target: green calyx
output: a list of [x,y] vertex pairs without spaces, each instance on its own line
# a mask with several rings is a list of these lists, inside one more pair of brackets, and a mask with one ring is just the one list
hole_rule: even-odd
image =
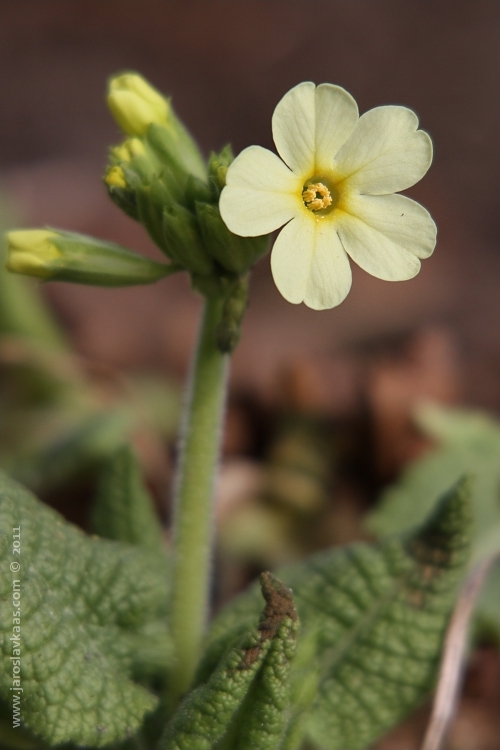
[[221,191],[224,187],[227,169],[234,157],[229,144],[218,154],[212,152],[206,166],[187,131],[173,113],[169,102],[168,121],[152,121],[141,135],[126,139],[122,144],[110,149],[110,164],[104,178],[110,197],[128,215],[142,223],[155,243],[177,267],[186,270],[191,274],[193,286],[205,296],[223,296],[226,300],[226,322],[222,326],[218,340],[221,351],[232,351],[239,336],[239,326],[246,303],[240,302],[241,290],[248,282],[238,283],[240,290],[236,295],[227,291],[235,286],[235,278],[243,276],[268,249],[268,237],[239,237],[231,233],[222,220],[218,206]]
[[37,277],[46,280],[55,280],[85,284],[115,287],[152,283],[177,270],[174,266],[159,263],[137,254],[118,245],[71,232],[48,229],[46,230],[26,230],[12,231],[7,234],[9,258],[7,264],[8,270],[18,273]]

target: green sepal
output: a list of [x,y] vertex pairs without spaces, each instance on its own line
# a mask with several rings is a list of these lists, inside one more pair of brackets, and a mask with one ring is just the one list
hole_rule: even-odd
[[209,177],[212,188],[214,192],[215,199],[218,201],[220,194],[226,183],[226,176],[228,167],[234,159],[234,157],[231,144],[227,144],[221,151],[220,153],[211,152],[209,157],[208,168]]
[[120,208],[126,215],[135,220],[139,221],[139,213],[135,191],[127,188],[123,188],[115,186],[110,186],[105,184],[105,186],[109,196],[116,206]]
[[118,287],[152,283],[172,273],[175,269],[171,266],[154,261],[114,243],[72,232],[49,228],[42,230],[22,230],[12,231],[7,234],[9,255],[7,269],[13,272],[33,276],[48,281],[61,281],[99,286]]
[[222,313],[222,318],[217,328],[216,337],[218,349],[223,353],[229,353],[233,352],[239,341],[241,333],[241,324],[248,305],[249,274],[246,275],[238,278],[232,286],[230,291],[224,303]]
[[186,208],[177,203],[172,203],[163,210],[163,236],[170,255],[178,264],[197,275],[204,276],[209,275],[213,269],[213,262],[205,250],[198,228],[196,217]]
[[170,126],[164,126],[153,123],[149,126],[146,135],[146,141],[162,164],[169,168],[181,180],[190,174],[206,182],[207,177],[206,167],[200,152],[193,140],[176,117]]
[[171,259],[175,260],[174,256],[170,254],[169,248],[164,236],[163,227],[163,212],[166,206],[170,204],[172,200],[172,195],[163,182],[159,178],[155,177],[150,184],[141,184],[136,191],[137,201],[140,221],[146,229],[153,242]]
[[[21,714],[23,724],[51,745],[66,743],[97,747],[132,737],[142,724],[145,715],[157,706],[157,697],[131,679],[134,671],[154,673],[155,663],[143,647],[144,638],[152,635],[152,624],[161,629],[166,618],[167,602],[166,571],[160,567],[156,556],[140,548],[87,536],[4,474],[0,472],[0,600],[19,603],[20,614]],[[2,608],[0,619],[0,695],[12,705],[13,670],[18,632],[11,605]],[[157,661],[164,663],[168,659],[166,640],[155,633],[156,645],[162,649]],[[13,530],[19,530],[20,556],[13,553]],[[16,591],[20,591],[20,599],[13,598]],[[18,562],[19,570],[11,566]]]
[[213,257],[223,268],[231,273],[241,274],[250,269],[260,257],[266,253],[269,247],[269,239],[267,235],[256,237],[240,237],[231,233],[222,220],[218,206],[206,203],[196,202],[196,211],[202,236],[207,249]]
[[134,452],[127,444],[116,451],[101,474],[97,494],[92,513],[92,525],[95,533],[102,537],[141,546],[163,556],[165,552],[162,529],[152,499],[143,482],[139,463]]
[[171,266],[154,261],[116,244],[73,233],[56,231],[60,236],[51,241],[61,251],[62,257],[47,264],[51,272],[50,280],[55,280],[99,286],[118,287],[153,283],[171,274],[175,270]]
[[212,201],[212,192],[206,182],[198,178],[193,175],[189,175],[186,180],[183,187],[183,199],[181,202],[186,206],[195,211],[195,205],[197,201],[208,202]]
[[[389,539],[377,545],[359,544],[317,554],[300,564],[278,571],[279,578],[291,587],[301,624],[297,658],[292,667],[292,704],[290,722],[284,747],[294,750],[300,746],[301,739],[324,750],[363,750],[374,743],[378,737],[401,720],[422,701],[433,685],[448,621],[468,558],[471,528],[470,483],[463,479],[444,495],[424,525],[409,535]],[[258,590],[254,588],[227,607],[213,624],[204,660],[205,670],[218,661],[233,639],[251,625],[259,606]]]
[[[279,736],[285,720],[286,696],[288,684],[288,665],[293,657],[298,623],[290,590],[268,572],[261,575],[261,587],[266,604],[257,628],[251,626],[245,631],[240,631],[210,672],[204,674],[205,666],[201,666],[197,686],[185,699],[167,727],[158,750],[212,750],[222,738],[223,743],[230,739],[230,747],[261,747],[257,741]],[[258,726],[264,716],[270,719],[269,727]],[[271,748],[277,745],[264,743],[261,748]],[[252,741],[258,744],[248,745]]]

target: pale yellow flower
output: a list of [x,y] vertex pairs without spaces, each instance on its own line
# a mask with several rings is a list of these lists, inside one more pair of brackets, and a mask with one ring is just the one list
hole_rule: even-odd
[[418,120],[414,112],[402,106],[379,106],[359,117],[356,101],[340,86],[303,82],[289,91],[277,105],[272,120],[273,139],[280,157],[257,145],[246,148],[229,167],[220,201],[221,216],[232,233],[242,236],[256,236],[269,233],[285,225],[276,239],[271,256],[272,273],[279,291],[290,303],[304,303],[314,309],[327,309],[339,305],[350,291],[352,277],[348,256],[369,273],[378,278],[393,281],[409,279],[418,274],[421,259],[429,257],[436,244],[436,227],[428,211],[415,201],[396,193],[413,185],[423,177],[432,162],[432,143],[428,134],[418,129]]

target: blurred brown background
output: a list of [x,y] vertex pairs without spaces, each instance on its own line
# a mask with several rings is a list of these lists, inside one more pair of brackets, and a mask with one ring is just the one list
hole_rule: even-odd
[[[311,0],[305,4],[286,0],[243,2],[170,2],[127,0],[44,0],[5,0],[0,4],[2,93],[0,153],[4,188],[19,225],[48,225],[109,237],[149,254],[156,252],[140,228],[109,203],[101,182],[107,146],[121,139],[104,103],[106,77],[124,68],[139,70],[164,92],[173,96],[174,105],[207,154],[231,141],[236,151],[255,142],[272,148],[270,120],[274,105],[290,87],[304,80],[337,82],[353,94],[362,111],[378,105],[398,102],[414,109],[435,143],[435,160],[429,174],[410,193],[432,212],[439,226],[439,245],[416,279],[396,284],[376,280],[356,268],[352,292],[339,308],[320,313],[287,304],[274,288],[266,258],[254,273],[251,304],[233,370],[235,386],[267,392],[280,365],[297,356],[329,355],[344,346],[438,325],[453,331],[466,367],[466,400],[492,408],[499,407],[498,368],[500,351],[497,323],[500,272],[498,202],[500,176],[498,140],[500,121],[498,40],[500,5],[496,0],[452,1],[432,0]],[[186,369],[199,303],[188,290],[187,279],[174,277],[151,287],[112,291],[49,283],[44,290],[67,323],[81,352],[120,366],[165,368],[181,375]]]

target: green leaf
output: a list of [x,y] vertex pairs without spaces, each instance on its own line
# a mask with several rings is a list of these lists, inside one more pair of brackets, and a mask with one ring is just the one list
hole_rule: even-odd
[[187,696],[169,725],[160,746],[161,750],[212,750],[222,738],[224,747],[236,747],[240,750],[255,748],[266,750],[277,747],[285,727],[285,710],[288,703],[289,667],[295,651],[295,639],[298,623],[290,591],[268,572],[261,575],[262,594],[267,602],[257,629],[251,623],[243,634],[239,633],[237,640],[201,684]]
[[431,510],[436,498],[466,472],[473,475],[472,498],[474,521],[474,540],[500,522],[500,424],[485,415],[471,411],[429,406],[419,412],[418,423],[426,435],[435,439],[438,443],[434,450],[411,463],[404,471],[400,479],[383,493],[377,508],[367,517],[368,528],[379,536],[400,533],[421,522]]
[[[378,545],[359,544],[317,554],[303,563],[279,571],[278,576],[291,588],[302,626],[299,637],[297,658],[292,667],[292,712],[283,748],[299,748],[304,738],[323,750],[360,750],[371,744],[385,731],[397,723],[419,703],[431,687],[435,676],[445,630],[468,554],[471,519],[469,482],[463,480],[443,497],[428,521],[411,535],[390,539]],[[254,620],[258,606],[258,593],[255,588],[230,605],[216,620],[211,630],[203,668],[209,670],[239,635]]]
[[165,552],[162,530],[151,497],[143,483],[140,467],[136,457],[131,448],[125,445],[120,448],[111,459],[101,475],[96,501],[93,509],[92,522],[94,530],[99,536],[145,547],[161,555]]
[[17,458],[9,465],[9,471],[15,478],[35,491],[46,491],[62,484],[69,479],[94,470],[113,455],[117,448],[121,446],[133,422],[133,415],[128,408],[116,408],[106,412],[94,413],[84,419],[75,427],[69,430],[59,438],[40,449]]
[[[471,565],[500,548],[500,424],[484,414],[468,410],[451,409],[435,406],[429,406],[418,412],[418,423],[425,433],[438,442],[433,451],[414,461],[405,469],[400,479],[382,494],[379,504],[367,519],[367,527],[379,537],[402,532],[422,521],[432,508],[433,500],[465,472],[473,474],[472,493],[473,523]],[[484,628],[489,632],[496,631],[496,638],[500,637],[500,604],[497,596],[491,597],[491,591],[499,574],[492,571],[488,577],[488,582],[481,592],[476,609],[479,634]]]
[[[0,623],[0,694],[6,702],[12,703],[14,657],[20,657],[21,717],[26,726],[51,744],[69,742],[96,747],[121,740],[136,733],[146,713],[157,705],[157,697],[130,679],[133,673],[142,669],[151,656],[144,652],[143,642],[154,622],[160,627],[166,616],[166,572],[159,567],[157,556],[135,547],[87,536],[40,502],[25,489],[2,473],[0,477],[0,598],[9,603],[2,611]],[[13,551],[13,529],[19,529],[20,555]],[[13,622],[13,610],[20,610],[19,622]],[[156,658],[165,661],[165,655],[160,653]]]

